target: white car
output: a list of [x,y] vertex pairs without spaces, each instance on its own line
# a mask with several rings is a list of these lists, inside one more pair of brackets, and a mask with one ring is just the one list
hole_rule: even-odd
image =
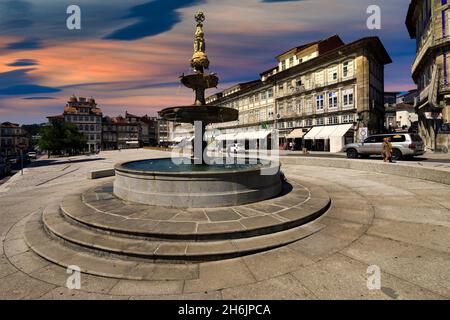
[[37,153],[35,152],[28,152],[27,155],[28,158],[31,159],[37,159]]
[[245,152],[245,148],[242,144],[236,143],[234,145],[229,148],[230,152],[237,153],[241,152]]

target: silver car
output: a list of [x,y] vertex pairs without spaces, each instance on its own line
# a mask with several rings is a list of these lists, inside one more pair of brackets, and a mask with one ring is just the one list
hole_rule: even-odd
[[423,155],[426,152],[424,143],[422,139],[418,134],[408,133],[399,133],[397,134],[386,134],[370,136],[360,143],[353,143],[344,146],[343,151],[347,153],[347,158],[367,158],[373,155],[381,155],[384,138],[390,138],[392,145],[392,159],[397,160],[411,158],[415,156]]

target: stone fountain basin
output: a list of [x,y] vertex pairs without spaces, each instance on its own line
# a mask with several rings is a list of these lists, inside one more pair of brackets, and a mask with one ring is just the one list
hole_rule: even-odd
[[[115,166],[114,194],[119,198],[131,202],[149,205],[183,208],[200,208],[223,207],[241,205],[260,201],[275,197],[280,194],[282,187],[280,176],[280,164],[268,161],[253,165],[218,167],[203,168],[197,167],[196,171],[177,171],[177,169],[161,169],[160,162],[170,162],[171,158],[165,158],[121,163]],[[151,161],[150,165],[154,164],[160,170],[145,169],[137,169],[146,161]]]
[[206,105],[200,106],[192,105],[190,106],[182,106],[167,108],[159,112],[162,118],[169,121],[176,122],[189,123],[193,123],[196,121],[201,121],[206,124],[228,122],[237,120],[239,116],[238,110],[231,108],[222,107],[218,106]]

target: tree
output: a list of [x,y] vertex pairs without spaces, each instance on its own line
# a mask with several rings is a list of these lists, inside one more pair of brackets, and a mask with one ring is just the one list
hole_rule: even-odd
[[53,120],[49,125],[42,128],[40,132],[40,138],[38,142],[40,149],[48,151],[49,157],[53,154],[69,153],[69,155],[75,154],[85,149],[87,144],[87,138],[83,134],[79,132],[77,127],[71,123],[66,123],[61,121]]

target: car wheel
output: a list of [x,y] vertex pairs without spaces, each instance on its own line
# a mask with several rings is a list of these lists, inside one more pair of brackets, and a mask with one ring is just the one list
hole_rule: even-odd
[[392,152],[392,159],[395,160],[401,160],[403,156],[400,150],[396,149],[393,149]]
[[351,159],[355,159],[358,158],[358,153],[356,149],[351,149],[347,150],[347,158]]

